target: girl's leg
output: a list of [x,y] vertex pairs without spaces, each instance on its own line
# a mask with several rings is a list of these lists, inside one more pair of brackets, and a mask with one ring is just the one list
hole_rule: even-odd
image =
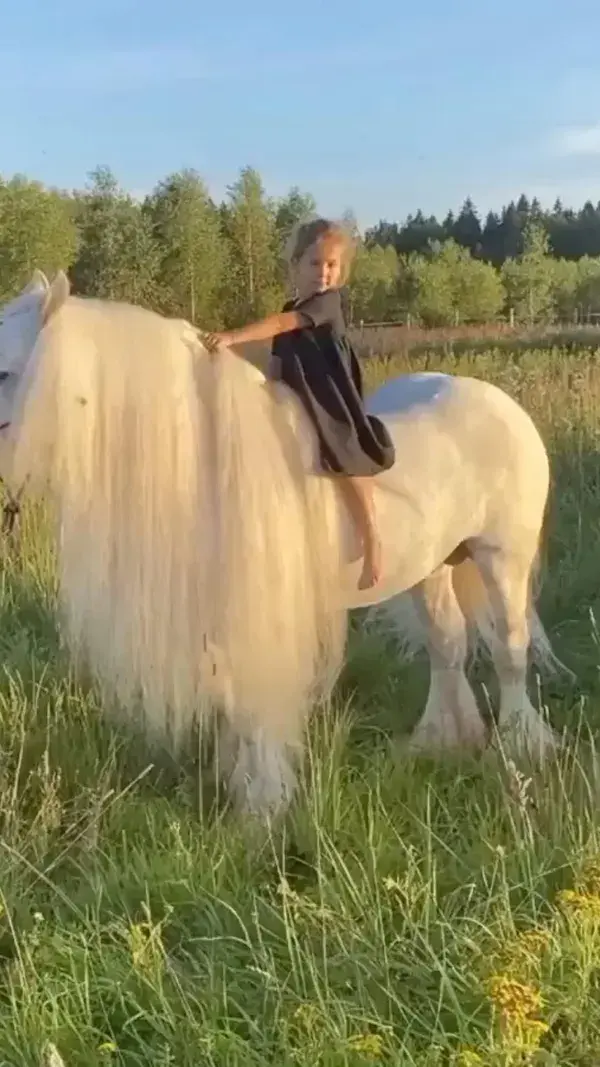
[[379,581],[381,574],[381,544],[375,520],[373,497],[373,483],[371,478],[351,477],[345,477],[340,480],[351,513],[361,535],[364,549],[364,559],[363,570],[358,583],[358,589],[372,588]]

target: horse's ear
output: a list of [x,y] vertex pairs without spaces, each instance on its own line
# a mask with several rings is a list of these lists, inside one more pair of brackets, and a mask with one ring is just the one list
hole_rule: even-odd
[[59,311],[70,295],[70,283],[64,271],[59,270],[48,289],[47,293],[44,300],[42,317],[44,325],[48,322],[51,317]]
[[36,268],[33,272],[31,280],[25,288],[23,293],[33,292],[41,290],[47,292],[49,288],[49,283],[45,274],[40,270]]

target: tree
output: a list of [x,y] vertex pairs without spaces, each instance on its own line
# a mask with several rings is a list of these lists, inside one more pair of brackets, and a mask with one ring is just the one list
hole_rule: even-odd
[[584,320],[589,313],[600,313],[600,259],[585,257],[573,264],[576,272],[576,279],[575,300],[579,316]]
[[[167,175],[141,205],[121,188],[109,167],[97,167],[84,190],[66,194],[20,176],[0,181],[0,302],[11,297],[28,282],[36,266],[51,277],[59,267],[68,270],[75,292],[145,305],[211,329],[235,326],[281,307],[287,282],[281,252],[292,226],[300,217],[315,213],[315,200],[296,186],[275,202],[266,195],[258,172],[246,166],[222,203],[214,204],[202,179],[193,169]],[[557,199],[551,211],[544,210],[538,200],[521,193],[517,200],[488,215],[482,230],[473,202],[467,197],[458,213],[449,210],[442,221],[419,210],[401,223],[382,220],[360,240],[354,213],[345,211],[343,219],[357,240],[358,249],[347,290],[354,319],[386,320],[408,310],[427,325],[495,319],[502,301],[514,309],[518,321],[529,323],[586,316],[600,312],[600,205],[587,201],[576,211]]]
[[385,248],[391,244],[398,252],[398,247],[400,228],[398,223],[390,223],[382,219],[376,226],[366,230],[364,237],[364,245],[369,248],[375,245],[380,245]]
[[430,259],[418,253],[413,253],[407,259],[406,272],[411,282],[414,295],[409,309],[424,326],[431,327],[453,324],[455,317],[455,312],[451,278],[444,261],[439,254]]
[[469,196],[463,204],[458,217],[451,223],[448,233],[456,242],[466,248],[473,254],[480,250],[482,239],[482,231],[480,221],[472,200]]
[[577,220],[577,225],[575,233],[575,246],[574,251],[578,258],[585,256],[593,257],[600,255],[600,211],[588,200],[579,213]]
[[543,226],[530,221],[525,228],[523,252],[517,257],[509,259],[502,266],[502,278],[506,289],[508,305],[513,308],[516,320],[530,324],[547,321],[551,318],[553,305],[553,290],[549,238]]
[[503,309],[506,295],[501,278],[496,270],[490,265],[484,262],[465,256],[453,268],[451,264],[449,269],[454,271],[454,301],[456,316],[462,323],[469,324],[495,321]]
[[296,185],[290,191],[287,196],[280,200],[277,206],[275,217],[275,227],[277,242],[277,279],[281,290],[285,291],[289,281],[287,264],[285,260],[286,245],[295,225],[303,219],[316,212],[316,203],[311,194],[302,194]]
[[498,315],[504,303],[504,292],[500,278],[492,266],[472,257],[468,251],[450,239],[442,245],[437,253],[430,259],[418,256],[413,259],[411,265],[416,281],[416,294],[412,309],[425,326],[440,326],[463,322],[468,323],[494,320]]
[[294,186],[285,197],[280,200],[277,206],[275,218],[275,227],[282,247],[283,247],[293,228],[300,220],[316,212],[316,202],[311,194],[302,193],[297,186]]
[[396,245],[396,249],[399,254],[417,251],[424,254],[430,251],[434,242],[443,242],[446,237],[443,227],[434,216],[425,217],[419,210],[414,217],[409,216],[405,225],[400,231]]
[[226,253],[221,233],[219,215],[204,183],[194,170],[171,174],[159,183],[145,206],[160,253],[159,276],[160,288],[159,305],[165,313],[180,316],[207,329],[216,329],[223,325],[222,311],[220,299],[225,279]]
[[156,298],[159,251],[154,241],[150,220],[130,196],[121,191],[109,168],[99,167],[91,175],[91,187],[75,197],[75,216],[80,235],[79,253],[72,269],[74,288],[78,293],[102,298],[151,305]]
[[550,276],[552,307],[553,315],[562,320],[574,320],[578,301],[578,284],[579,280],[578,263],[574,261],[565,259],[554,259],[550,257],[547,264]]
[[0,181],[0,300],[5,301],[18,293],[30,280],[34,269],[38,268],[51,278],[58,269],[68,270],[76,256],[78,237],[70,200],[67,196],[56,191],[44,189],[38,182],[31,182],[19,175],[6,183]]
[[490,211],[486,218],[482,233],[482,257],[498,266],[502,261],[503,252],[502,249],[502,235],[500,217],[494,212]]
[[235,184],[228,190],[229,202],[222,216],[225,236],[228,243],[228,288],[225,298],[228,321],[234,326],[271,314],[281,303],[284,295],[278,270],[277,253],[278,247],[274,205],[266,199],[260,177],[254,169],[246,166]]
[[350,275],[349,286],[350,314],[353,321],[383,321],[389,317],[395,296],[399,272],[398,258],[393,245],[383,249],[379,244],[368,248],[363,244],[359,244]]

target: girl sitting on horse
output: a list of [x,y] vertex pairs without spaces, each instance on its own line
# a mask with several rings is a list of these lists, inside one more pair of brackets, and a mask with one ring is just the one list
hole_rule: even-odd
[[379,581],[381,574],[381,544],[374,513],[373,476],[392,467],[395,459],[394,445],[383,423],[365,411],[362,376],[359,362],[347,333],[342,306],[341,287],[347,280],[353,252],[353,242],[343,226],[321,217],[297,224],[288,245],[287,258],[294,295],[284,306],[282,311],[240,329],[207,335],[203,339],[209,350],[273,338],[269,376],[283,381],[300,397],[315,428],[319,442],[321,467],[327,476],[337,476],[362,540],[364,560],[358,587],[367,590]]

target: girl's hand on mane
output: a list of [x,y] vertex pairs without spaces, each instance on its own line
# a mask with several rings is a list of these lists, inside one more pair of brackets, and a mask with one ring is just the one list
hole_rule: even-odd
[[199,338],[209,354],[214,355],[222,348],[227,346],[229,342],[227,333],[205,333],[198,331]]

